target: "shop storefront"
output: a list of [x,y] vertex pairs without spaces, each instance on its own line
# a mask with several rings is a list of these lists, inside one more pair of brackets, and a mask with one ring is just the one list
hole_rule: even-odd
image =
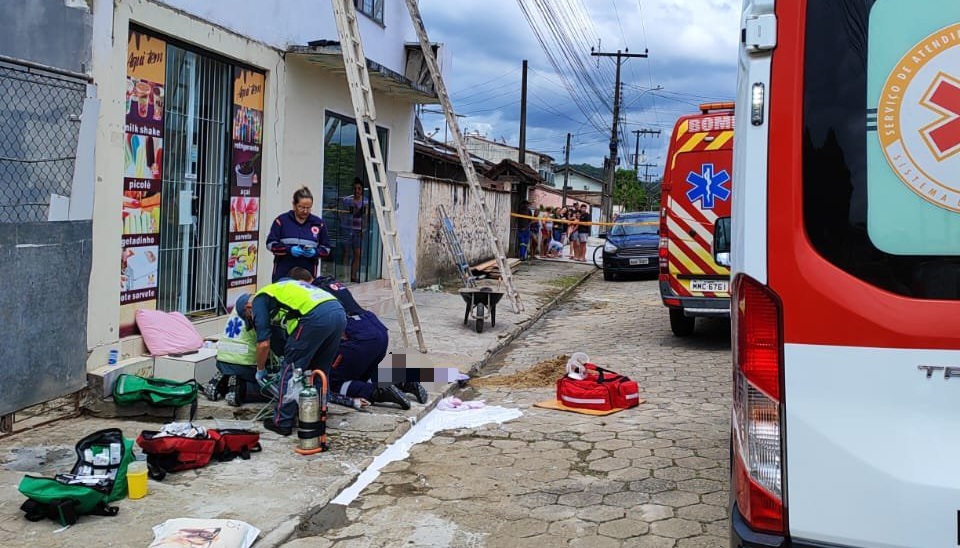
[[223,314],[240,293],[255,290],[259,243],[265,73],[145,29],[130,27],[128,41],[123,164],[122,233],[120,271],[120,336],[135,334],[135,310],[146,308],[179,312],[195,319]]

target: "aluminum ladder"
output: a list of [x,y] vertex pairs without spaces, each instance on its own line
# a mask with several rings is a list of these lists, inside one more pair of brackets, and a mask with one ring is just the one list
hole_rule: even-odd
[[477,286],[476,281],[476,277],[472,274],[464,252],[455,231],[453,221],[449,218],[443,205],[437,205],[437,211],[441,226],[441,234],[454,261],[461,279],[465,288],[474,288]]
[[465,144],[451,103],[421,16],[417,0],[406,0],[407,6],[439,98],[465,173],[473,196],[479,206],[487,239],[491,242],[502,281],[510,298],[514,313],[523,312],[523,306],[513,281],[513,276],[505,255],[503,243],[496,233],[495,227],[473,164]]
[[420,352],[426,353],[427,349],[418,312],[401,249],[397,228],[395,204],[388,182],[380,144],[376,129],[376,112],[372,89],[358,26],[354,0],[332,0],[349,89],[356,119],[358,135],[371,188],[371,193],[386,258],[388,274],[398,315],[398,319],[405,347],[409,346],[407,316],[416,335]]

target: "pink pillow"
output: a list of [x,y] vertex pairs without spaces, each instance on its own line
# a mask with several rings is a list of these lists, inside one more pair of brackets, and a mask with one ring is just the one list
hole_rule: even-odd
[[155,310],[141,309],[136,311],[135,319],[148,350],[154,356],[182,353],[193,352],[202,347],[203,339],[189,320],[182,314],[178,312],[169,313]]

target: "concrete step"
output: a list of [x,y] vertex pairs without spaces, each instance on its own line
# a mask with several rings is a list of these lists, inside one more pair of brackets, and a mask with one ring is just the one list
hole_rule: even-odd
[[106,365],[88,372],[88,385],[94,398],[103,398],[111,396],[113,387],[119,374],[126,374],[152,377],[154,369],[154,358],[150,356],[137,356],[129,359],[122,360],[115,365]]
[[210,380],[217,371],[216,366],[216,348],[200,348],[196,353],[180,356],[160,356],[155,358],[153,372],[153,376],[160,378],[181,382],[194,379],[201,385]]

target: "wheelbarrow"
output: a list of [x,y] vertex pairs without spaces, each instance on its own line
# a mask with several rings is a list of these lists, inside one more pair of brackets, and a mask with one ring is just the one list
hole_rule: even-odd
[[467,325],[469,320],[475,320],[475,331],[482,334],[485,320],[489,318],[491,327],[495,327],[496,315],[496,306],[503,296],[504,292],[496,291],[489,287],[471,287],[459,289],[459,293],[466,304],[464,319],[464,325]]

